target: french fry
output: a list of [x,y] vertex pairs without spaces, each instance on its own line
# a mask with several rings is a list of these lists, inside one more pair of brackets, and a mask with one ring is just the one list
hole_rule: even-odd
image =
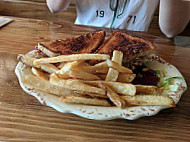
[[118,77],[119,72],[118,71],[111,68],[109,68],[107,75],[105,80],[108,81],[116,81]]
[[79,95],[86,96],[87,95],[88,96],[102,98],[108,98],[108,96],[106,94],[102,95],[103,94],[92,93],[88,92],[88,93],[80,91],[74,91],[75,93]]
[[141,85],[135,85],[136,89],[136,93],[139,94],[159,94],[163,92],[163,88],[159,88],[155,86]]
[[34,65],[33,62],[37,59],[24,55],[20,54],[17,56],[17,60],[18,60],[29,66],[39,68],[49,73],[53,73],[58,71],[59,69],[53,65],[51,64],[46,64],[38,65]]
[[73,77],[69,76],[69,75],[68,71],[69,73],[71,69],[79,64],[83,62],[84,61],[72,61],[74,62],[69,62],[65,63],[63,67],[58,71],[57,70],[56,74],[59,78],[66,79],[70,79]]
[[61,62],[58,67],[60,69],[66,64],[68,63],[66,62]]
[[82,66],[90,66],[90,64],[86,62],[83,62],[79,65]]
[[[119,75],[117,81],[118,82],[125,83],[129,83],[133,81],[136,76],[135,74],[127,74],[119,73]],[[99,77],[103,80],[105,80],[106,76],[106,74],[98,74]]]
[[132,70],[129,69],[116,62],[112,61],[108,59],[107,58],[107,62],[106,60],[108,67],[109,67],[114,69],[118,71],[119,72],[123,73],[127,73],[132,74],[133,73]]
[[97,87],[101,84],[103,84],[107,85],[115,92],[119,94],[126,95],[132,95],[132,96],[136,94],[136,87],[134,85],[127,83],[114,82],[110,81],[80,81],[90,85]]
[[60,70],[56,72],[56,74],[59,78],[64,79],[72,79],[72,77],[70,77],[68,73]]
[[31,74],[32,75],[28,75],[26,76],[22,79],[22,83],[28,85],[33,88],[46,92],[52,94],[59,95],[63,96],[61,95],[72,95],[76,94],[72,91],[66,88],[55,85],[50,84],[50,82],[38,77]]
[[83,62],[84,61],[75,61],[71,62],[65,63],[65,65],[58,71],[56,73],[58,77],[64,79],[68,79],[72,78],[69,74],[69,73],[71,70],[73,68],[79,64]]
[[105,99],[93,98],[78,96],[65,96],[60,98],[62,102],[63,101],[65,103],[72,103],[79,104],[90,105],[99,106],[103,106],[110,107],[111,106],[109,102]]
[[127,74],[119,73],[119,75],[117,81],[123,83],[129,83],[133,81],[136,76],[135,74]]
[[80,61],[75,61],[66,63],[61,69],[61,70],[68,71],[73,68],[84,62],[84,60],[78,60]]
[[47,75],[38,69],[35,68],[35,67],[31,67],[33,68],[31,69],[33,74],[36,76],[48,81],[49,80]]
[[56,72],[60,78],[68,78],[70,77],[75,79],[90,80],[102,80],[97,76],[95,75],[84,71],[79,68],[81,67],[77,65],[81,63],[81,61],[73,61],[75,62],[67,63],[60,71]]
[[70,55],[62,55],[54,57],[48,58],[41,58],[34,61],[33,64],[36,65],[48,63],[54,63],[67,61],[67,62],[71,61],[82,60],[105,60],[110,58],[110,56],[105,54],[74,54]]
[[136,87],[134,85],[130,84],[123,83],[117,82],[106,82],[107,85],[115,92],[119,94],[127,95],[131,95],[132,96],[136,94]]
[[58,71],[59,69],[53,65],[51,64],[41,64],[43,65],[38,65],[33,67],[39,68],[51,74],[52,73],[54,73]]
[[107,91],[107,95],[112,102],[118,107],[120,108],[124,108],[125,104],[125,101],[117,94],[109,87],[106,85],[105,87]]
[[96,67],[104,68],[108,67],[106,61],[102,62],[101,62],[94,65]]
[[134,96],[121,96],[122,99],[123,97],[124,101],[125,99],[126,105],[135,106],[161,106],[174,107],[175,105],[175,104],[173,99],[167,96],[161,95],[136,95]]
[[62,78],[63,79],[67,79],[71,78],[75,79],[88,80],[100,80],[102,79],[97,76],[93,74],[88,73],[81,70],[73,69],[70,70],[66,72],[64,71],[57,72],[58,77]]
[[[119,73],[118,71],[112,68],[109,68],[107,75],[105,80],[108,81],[117,81],[117,80]],[[114,49],[113,54],[112,61],[114,61],[119,64],[123,63],[122,62],[123,57],[123,53],[119,51],[115,50]]]
[[113,52],[112,62],[113,61],[121,65],[122,63],[123,57],[123,53],[121,51],[115,50]]
[[106,62],[103,62],[99,63],[93,66],[87,65],[81,65],[80,68],[82,70],[89,73],[94,74],[100,74],[98,73],[103,74],[107,74],[109,68],[108,67]]
[[100,88],[94,87],[84,83],[83,82],[79,80],[73,79],[64,80],[59,78],[54,74],[52,74],[50,78],[50,83],[51,83],[58,86],[62,87],[67,88],[74,91],[80,91],[88,93],[88,92],[90,93],[94,93],[98,94],[105,95],[105,90],[104,90]]
[[69,72],[69,76],[71,76],[71,77],[76,79],[76,78],[84,80],[100,80],[102,79],[97,76],[93,74],[87,73],[89,72],[83,72],[85,71],[75,69],[71,69]]

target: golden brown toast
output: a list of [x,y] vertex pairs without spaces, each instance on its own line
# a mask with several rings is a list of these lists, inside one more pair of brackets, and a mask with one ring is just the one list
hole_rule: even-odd
[[113,33],[101,46],[96,52],[96,53],[101,54],[109,54],[111,57],[114,50],[118,50],[122,52],[123,52],[124,57],[124,61],[129,61],[137,57],[145,55],[149,53],[149,51],[151,51],[155,49],[155,46],[151,43],[141,38],[136,37],[128,35],[128,34],[121,32],[115,31],[117,32],[113,32]]
[[47,42],[43,42],[38,44],[38,49],[40,50],[49,56],[65,55],[74,54],[89,53],[93,53],[100,47],[103,42],[105,38],[106,34],[105,31],[98,31],[100,32],[88,33],[89,34],[79,36],[75,38],[72,38],[64,40],[58,40]]

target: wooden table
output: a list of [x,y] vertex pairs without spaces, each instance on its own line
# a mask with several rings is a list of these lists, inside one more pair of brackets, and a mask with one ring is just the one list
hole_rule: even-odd
[[[16,18],[12,17],[14,21],[0,29],[0,141],[50,141],[79,142],[89,141],[90,142],[100,142],[139,141],[170,141],[174,142],[185,141],[190,141],[190,88],[185,92],[176,107],[164,110],[155,116],[145,117],[132,121],[122,119],[118,119],[106,121],[89,120],[72,114],[62,114],[51,108],[42,105],[33,97],[27,94],[21,89],[14,71],[17,62],[16,57],[18,53],[24,54],[34,49],[38,42],[71,37],[90,32],[101,30],[101,28],[85,27],[81,26],[75,26],[69,23],[63,21],[63,23],[57,24],[39,20]],[[155,53],[178,68],[185,78],[188,84],[190,84],[190,48],[173,46],[175,45],[171,40],[144,33],[133,32],[135,33],[131,33],[140,36],[153,42],[157,47]],[[103,31],[105,29],[109,36],[111,30],[102,28]]]

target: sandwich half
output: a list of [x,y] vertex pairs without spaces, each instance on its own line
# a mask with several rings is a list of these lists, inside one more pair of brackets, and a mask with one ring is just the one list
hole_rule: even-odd
[[101,45],[101,47],[94,53],[101,54],[109,54],[111,57],[114,50],[118,50],[122,52],[123,52],[124,58],[123,56],[123,61],[126,62],[133,60],[134,58],[147,55],[149,52],[155,49],[155,47],[152,43],[141,38],[132,36],[122,32],[116,31]]
[[66,39],[64,40],[56,40],[48,42],[44,42],[38,43],[38,49],[42,51],[44,53],[50,57],[53,57],[59,55],[68,55],[73,54],[90,53],[95,53],[96,50],[101,46],[104,41],[106,35],[105,31],[97,31],[99,32],[90,33],[83,35],[78,36],[78,37]]

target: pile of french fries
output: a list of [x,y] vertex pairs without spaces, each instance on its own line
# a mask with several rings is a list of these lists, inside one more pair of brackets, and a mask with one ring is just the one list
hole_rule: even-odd
[[[27,75],[22,79],[22,83],[30,86],[33,88],[55,95],[60,96],[60,99],[65,103],[69,103],[89,105],[102,106],[110,107],[112,106],[116,106],[119,108],[124,108],[130,106],[162,106],[173,107],[175,104],[172,98],[165,95],[161,95],[163,89],[155,86],[135,85],[131,83],[136,76],[129,68],[122,66],[123,54],[122,52],[115,50],[111,60],[109,55],[99,54],[84,54],[62,55],[54,57],[49,57],[37,59],[24,55],[19,54],[17,58],[26,65],[31,67],[32,73]],[[88,61],[92,60],[98,61],[100,62],[94,65],[90,65]]]

